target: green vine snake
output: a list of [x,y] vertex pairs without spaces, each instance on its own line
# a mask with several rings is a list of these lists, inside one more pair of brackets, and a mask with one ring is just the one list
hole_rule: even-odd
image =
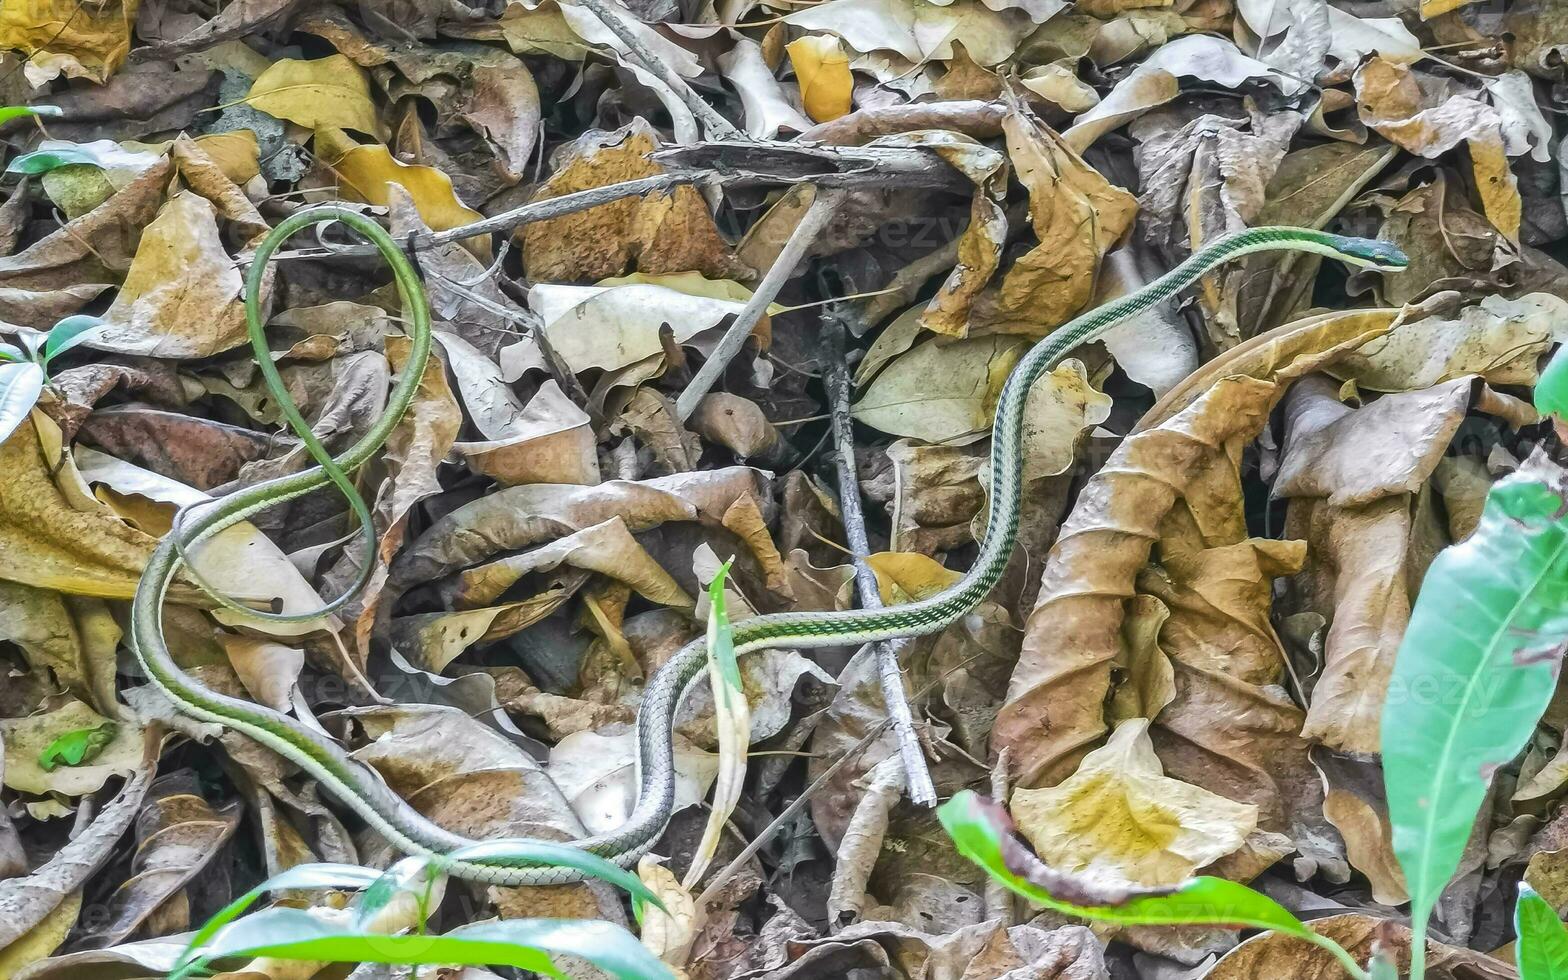
[[[376,545],[369,509],[347,475],[379,451],[412,402],[423,375],[432,342],[429,309],[419,273],[392,238],[372,219],[345,209],[320,207],[298,212],[280,223],[259,245],[247,272],[244,296],[249,335],[263,377],[285,418],[318,465],[313,468],[242,489],[186,510],[159,543],[144,570],[133,601],[129,641],[148,678],[185,715],[241,732],[292,762],[315,779],[402,852],[444,859],[446,871],[461,878],[502,885],[560,884],[582,879],[580,871],[520,862],[504,855],[457,860],[443,856],[477,842],[445,830],[421,815],[334,740],[280,712],[206,689],[175,664],[162,631],[162,605],[191,548],[210,536],[261,511],[332,483],[348,499],[372,555]],[[1220,264],[1246,254],[1272,250],[1311,252],[1354,265],[1392,271],[1404,268],[1409,260],[1392,244],[1296,228],[1264,226],[1216,240],[1144,288],[1076,318],[1039,341],[1012,369],[996,406],[991,447],[991,516],[973,566],[949,589],[920,601],[889,608],[763,615],[734,624],[736,654],[777,647],[801,648],[855,644],[940,631],[975,607],[1001,577],[1017,534],[1022,488],[1022,435],[1026,398],[1033,382],[1075,348],[1104,335],[1111,327],[1170,298]],[[327,222],[339,222],[369,240],[391,266],[412,344],[384,412],[364,436],[335,458],[317,440],[283,385],[266,344],[260,298],[263,273],[273,252],[299,230]],[[657,671],[646,686],[636,722],[638,797],[629,819],[614,831],[574,842],[576,846],[627,867],[648,851],[668,823],[674,803],[675,773],[671,735],[678,703],[706,665],[705,642],[698,638]],[[309,616],[285,616],[249,611],[260,619],[309,619],[343,606],[366,585],[372,564],[367,560],[355,586]],[[225,606],[245,608],[205,587]]]

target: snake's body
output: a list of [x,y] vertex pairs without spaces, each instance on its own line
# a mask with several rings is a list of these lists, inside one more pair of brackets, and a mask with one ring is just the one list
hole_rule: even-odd
[[[418,273],[379,224],[357,213],[327,207],[301,212],[282,222],[259,246],[247,277],[245,298],[250,336],[259,365],[286,417],[319,464],[315,468],[234,492],[185,514],[157,547],[142,576],[132,607],[130,642],[148,677],[185,715],[242,732],[302,768],[404,853],[441,857],[446,871],[462,878],[501,885],[561,884],[582,879],[580,871],[526,864],[504,857],[456,860],[445,855],[477,842],[445,830],[419,814],[334,740],[277,711],[210,691],[181,670],[170,654],[161,629],[161,606],[189,548],[203,539],[266,508],[332,483],[348,496],[373,546],[370,516],[346,475],[378,451],[411,403],[423,375],[430,346],[429,309]],[[393,267],[412,346],[384,414],[361,440],[335,458],[317,443],[275,372],[264,335],[259,296],[264,266],[274,250],[301,228],[329,221],[340,221],[370,240]],[[763,615],[733,625],[736,655],[767,648],[802,648],[853,644],[938,632],[974,608],[1001,578],[1017,533],[1022,489],[1022,437],[1026,398],[1033,383],[1076,347],[1101,337],[1109,328],[1168,299],[1219,264],[1245,254],[1269,250],[1307,251],[1363,266],[1397,270],[1406,263],[1403,254],[1385,243],[1293,228],[1256,228],[1219,240],[1136,292],[1077,318],[1040,340],[1014,367],[997,402],[991,447],[991,516],[975,563],[955,585],[927,599],[890,608]],[[636,725],[638,799],[628,820],[612,832],[573,842],[576,846],[627,867],[649,850],[668,822],[674,803],[675,773],[671,736],[677,706],[706,663],[705,640],[690,642],[652,677],[644,691]],[[338,607],[363,586],[363,581],[328,605]]]

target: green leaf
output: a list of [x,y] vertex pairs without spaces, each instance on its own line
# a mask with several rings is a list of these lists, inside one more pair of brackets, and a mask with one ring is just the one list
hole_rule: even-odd
[[1568,420],[1568,345],[1563,345],[1554,353],[1546,368],[1542,371],[1534,389],[1533,400],[1536,408],[1542,415],[1554,415]]
[[1383,765],[1394,849],[1408,882],[1413,930],[1412,976],[1424,968],[1426,920],[1459,863],[1494,772],[1518,755],[1553,695],[1568,635],[1568,508],[1562,492],[1564,472],[1538,456],[1491,489],[1472,537],[1440,553],[1427,573],[1396,659],[1381,720]]
[[106,721],[100,725],[66,732],[55,739],[39,753],[38,765],[43,771],[50,772],[60,765],[75,766],[92,761],[113,738],[119,729],[114,721]]
[[0,364],[0,442],[6,441],[25,420],[42,391],[44,380],[44,372],[40,366],[29,361]]
[[1551,905],[1543,899],[1527,884],[1521,883],[1515,914],[1516,935],[1515,960],[1522,980],[1568,980],[1568,933]]
[[63,166],[84,164],[106,169],[123,169],[141,171],[157,161],[158,155],[146,152],[127,150],[111,140],[104,139],[86,143],[73,143],[55,140],[45,141],[38,150],[19,155],[6,168],[6,172],[32,175],[43,174]]
[[518,919],[468,926],[440,936],[423,934],[393,936],[358,932],[316,917],[301,909],[274,907],[233,922],[210,939],[200,951],[203,963],[221,958],[265,956],[314,961],[403,964],[504,965],[556,977],[561,976],[550,956],[564,954],[583,958],[620,980],[672,980],[673,973],[627,931],[611,923],[585,920]]
[[83,314],[76,314],[58,321],[48,333],[43,352],[43,364],[47,368],[49,362],[56,356],[92,338],[93,334],[102,330],[103,320],[99,317]]
[[0,361],[17,361],[24,360],[26,356],[23,350],[19,347],[15,345],[7,343],[0,343]]
[[597,855],[570,845],[532,839],[499,839],[480,842],[449,852],[436,862],[438,868],[443,861],[456,860],[484,863],[497,863],[541,867],[567,867],[620,887],[638,900],[651,903],[663,911],[668,911],[657,896],[633,873]]
[[170,978],[184,976],[197,957],[198,948],[208,942],[213,935],[240,915],[263,895],[271,891],[305,889],[332,889],[350,891],[367,887],[382,877],[382,872],[350,864],[313,863],[295,866],[271,877],[234,900],[211,917],[194,935],[170,974]]
[[355,929],[362,928],[374,915],[387,906],[398,893],[422,890],[432,879],[432,859],[421,856],[411,856],[398,861],[385,871],[363,891],[356,904]]
[[1272,930],[1308,941],[1333,953],[1352,976],[1365,980],[1365,974],[1341,946],[1311,931],[1280,904],[1240,884],[1216,877],[1197,877],[1171,888],[1115,889],[1052,870],[1026,849],[1013,834],[1011,822],[1001,807],[966,789],[938,808],[937,815],[959,852],[1010,890],[1046,908],[1085,919],[1121,925],[1172,925],[1189,924]]
[[0,124],[9,122],[17,118],[37,116],[64,116],[63,110],[59,107],[51,105],[37,105],[33,106],[0,106]]
[[724,595],[724,585],[731,562],[727,561],[721,565],[709,586],[710,609],[707,632],[709,655],[717,664],[726,686],[730,690],[739,694],[743,689],[733,642],[733,633],[727,614]]

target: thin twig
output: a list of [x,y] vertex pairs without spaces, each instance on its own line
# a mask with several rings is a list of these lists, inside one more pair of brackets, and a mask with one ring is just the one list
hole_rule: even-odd
[[[686,184],[700,183],[709,176],[692,172],[668,172],[588,189],[530,203],[466,225],[440,232],[416,234],[411,243],[414,248],[422,250],[460,242],[477,236],[499,232],[509,232],[518,226],[565,216],[630,197],[665,191]],[[374,245],[352,245],[326,249],[302,249],[274,254],[273,260],[304,259],[350,256],[374,256],[379,254]]]
[[755,326],[794,271],[811,245],[845,198],[844,192],[837,189],[817,187],[815,198],[763,279],[708,358],[676,400],[676,416],[684,424],[738,353]]
[[[403,243],[409,249],[424,250],[495,233],[508,233],[527,224],[558,218],[631,197],[667,191],[685,185],[708,187],[792,185],[808,181],[820,188],[884,188],[890,185],[937,190],[960,189],[964,177],[928,150],[903,147],[804,147],[790,143],[771,142],[746,144],[707,143],[657,151],[650,155],[655,164],[666,168],[665,172],[536,201],[446,231],[418,233]],[[373,257],[379,254],[373,245],[345,245],[327,249],[301,249],[276,253],[272,260]],[[744,166],[733,161],[737,149],[745,147]]]
[[622,9],[608,0],[574,0],[594,14],[624,45],[641,66],[672,90],[702,123],[709,137],[716,140],[750,140],[749,136],[737,128],[694,92],[686,80],[650,50],[623,19]]
[[[875,609],[883,606],[875,573],[866,561],[870,551],[860,493],[850,410],[850,381],[844,354],[844,322],[831,312],[823,316],[823,377],[828,396],[833,435],[837,451],[840,508],[847,544],[854,558],[856,586],[862,608]],[[894,729],[905,771],[909,798],[918,805],[934,807],[937,798],[905,694],[898,655],[908,642],[906,638],[875,643],[873,654],[888,715]]]
[[[984,888],[984,904],[986,919],[1002,918],[1004,928],[1014,925],[1016,921],[1016,907],[1011,890],[994,878],[987,876]],[[990,791],[992,799],[1005,806],[1009,795],[1009,783],[1008,772],[1010,747],[1003,746],[991,771]]]

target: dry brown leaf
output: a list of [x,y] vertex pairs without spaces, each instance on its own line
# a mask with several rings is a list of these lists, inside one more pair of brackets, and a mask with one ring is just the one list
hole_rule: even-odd
[[[1220,380],[1184,409],[1172,411],[1161,425],[1124,439],[1104,469],[1084,488],[1044,568],[1040,598],[1029,617],[1022,655],[997,721],[992,749],[1009,748],[1020,787],[1047,785],[1066,777],[1106,730],[1101,708],[1110,690],[1110,667],[1121,651],[1124,605],[1168,515],[1187,512],[1181,496],[1196,480],[1212,485],[1217,500],[1240,499],[1232,484],[1214,484],[1215,475],[1234,474],[1241,447],[1254,438],[1288,382],[1386,330],[1390,315],[1378,325],[1359,313],[1334,318],[1297,338],[1297,345],[1283,350],[1267,348],[1257,367],[1268,381],[1239,376]],[[1179,387],[1166,398],[1179,404],[1185,393]],[[1065,649],[1056,639],[1075,636],[1075,643]]]
[[988,332],[1013,332],[1041,336],[1079,311],[1092,297],[1101,259],[1130,230],[1138,205],[1132,194],[1112,184],[1090,166],[1058,135],[1033,116],[1015,112],[1003,120],[1009,157],[1020,181],[1029,191],[1030,217],[1038,245],[1017,259],[1002,279],[998,290],[981,298],[972,315],[976,325],[983,324]]
[[[1264,933],[1245,942],[1221,959],[1205,976],[1206,980],[1255,980],[1263,977],[1288,976],[1295,980],[1341,980],[1345,969],[1325,949],[1276,933]],[[1342,945],[1359,962],[1366,962],[1378,946],[1394,951],[1400,971],[1409,967],[1410,928],[1395,920],[1354,913],[1318,918],[1311,924],[1314,931]],[[1428,939],[1427,946],[1427,976],[1433,980],[1511,980],[1518,975],[1512,966],[1487,955]]]
[[115,650],[122,634],[105,603],[92,599],[65,595],[12,582],[0,581],[0,638],[19,647],[25,660],[34,670],[51,672],[54,678],[100,712],[114,712]]
[[72,943],[75,948],[106,948],[122,941],[139,929],[157,932],[190,930],[198,925],[190,920],[192,879],[200,875],[199,889],[221,895],[227,886],[228,870],[222,859],[225,845],[238,827],[244,812],[237,799],[216,810],[200,794],[200,782],[194,770],[185,769],[164,775],[154,782],[135,827],[136,846],[131,858],[130,876],[114,890],[101,910]]
[[694,938],[702,920],[692,895],[662,863],[662,859],[650,854],[638,859],[637,876],[664,904],[665,910],[649,907],[644,910],[640,930],[641,941],[662,961],[678,969],[684,966],[690,956]]
[[[1412,599],[1410,583],[1419,582],[1427,563],[1446,542],[1418,500],[1471,406],[1476,386],[1473,378],[1462,377],[1428,389],[1384,396],[1360,410],[1340,404],[1337,385],[1329,379],[1311,379],[1294,388],[1287,402],[1287,436],[1274,493],[1291,499],[1285,533],[1306,538],[1311,546],[1311,565],[1297,583],[1305,592],[1306,606],[1327,619],[1323,668],[1312,690],[1305,733],[1334,750],[1360,755],[1379,752],[1379,721],[1395,655],[1409,617]],[[1503,397],[1487,391],[1479,402],[1483,409]]]
[[1434,159],[1463,142],[1468,143],[1476,184],[1487,219],[1511,241],[1518,242],[1522,205],[1517,182],[1505,152],[1502,117],[1494,107],[1470,95],[1461,94],[1427,97],[1411,65],[1375,56],[1357,68],[1355,78],[1361,120],[1386,138],[1411,153]]
[[123,276],[136,252],[137,230],[147,226],[159,209],[174,165],[163,160],[123,187],[102,204],[17,253],[0,259],[0,316],[10,322],[46,330],[59,319],[76,311]]
[[243,306],[240,298],[243,286],[241,275],[233,259],[225,252],[212,203],[190,190],[174,194],[144,231],[121,290],[104,316],[105,330],[89,342],[92,346],[115,352],[167,358],[202,358],[239,346],[247,340]]
[[[674,273],[694,270],[712,278],[746,276],[730,255],[700,194],[686,186],[665,194],[625,199],[560,218],[529,224],[521,232],[527,278],[537,281],[597,280],[636,271],[648,273]],[[657,145],[652,128],[640,119],[613,133],[592,132],[557,153],[553,161],[554,172],[533,198],[539,201],[608,184],[654,175],[661,169],[645,158]]]
[[505,484],[550,483],[594,485],[601,480],[595,439],[589,416],[563,393],[554,380],[549,380],[512,419],[495,418],[487,433],[487,441],[456,443],[453,448],[464,455],[472,468]]
[[52,469],[40,440],[39,424],[55,448],[51,454],[58,460],[58,434],[51,422],[25,421],[0,448],[0,528],[0,551],[7,556],[0,573],[7,580],[70,594],[130,599],[156,540],[117,517],[109,509],[93,500],[73,466],[60,471],[63,487],[50,477]]

